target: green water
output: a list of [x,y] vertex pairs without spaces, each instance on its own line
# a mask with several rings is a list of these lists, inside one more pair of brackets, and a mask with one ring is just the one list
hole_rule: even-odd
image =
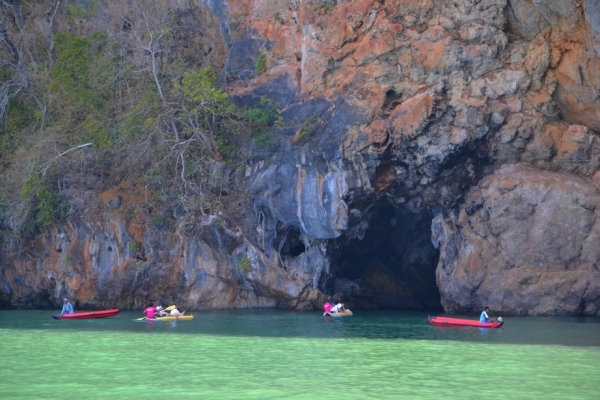
[[73,321],[54,321],[49,311],[0,311],[0,340],[2,351],[0,378],[0,399],[20,398],[185,399],[472,399],[486,397],[520,399],[600,399],[600,320],[580,318],[506,318],[503,328],[488,331],[474,328],[437,328],[428,324],[426,313],[366,312],[351,317],[325,319],[317,313],[302,313],[268,310],[194,313],[194,321],[160,322],[133,321],[141,314],[128,312],[109,319]]

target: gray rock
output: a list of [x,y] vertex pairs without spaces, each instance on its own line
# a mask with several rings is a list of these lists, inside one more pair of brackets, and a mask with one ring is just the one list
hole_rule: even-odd
[[507,13],[510,31],[511,30],[516,33],[526,40],[532,40],[541,32],[550,27],[550,25],[534,5],[530,1],[524,0],[511,0],[508,4],[508,13]]
[[584,4],[585,16],[586,20],[590,25],[592,29],[591,35],[593,36],[594,43],[592,43],[596,52],[600,57],[600,0],[585,0]]

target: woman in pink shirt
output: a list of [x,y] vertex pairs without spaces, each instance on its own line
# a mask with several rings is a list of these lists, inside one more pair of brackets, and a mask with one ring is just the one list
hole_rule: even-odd
[[153,304],[151,301],[148,306],[144,311],[145,314],[147,319],[154,319],[155,317],[155,313],[157,310],[153,305]]
[[331,315],[332,308],[331,299],[332,298],[328,298],[326,303],[324,305],[324,316],[329,315]]

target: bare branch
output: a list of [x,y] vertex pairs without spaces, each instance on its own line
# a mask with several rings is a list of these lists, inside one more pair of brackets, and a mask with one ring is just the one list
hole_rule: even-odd
[[0,3],[0,40],[6,47],[9,52],[15,60],[17,64],[20,62],[20,56],[8,33],[8,32],[3,22],[1,10],[2,3]]
[[[148,41],[144,40],[143,35],[139,33],[134,24],[132,27],[132,34],[124,32],[127,36],[133,37],[134,41],[138,43],[138,49],[146,53],[149,57],[142,61],[150,62],[150,66],[140,70],[151,72],[154,81],[161,101],[164,106],[168,108],[168,102],[164,94],[163,88],[159,78],[159,67],[157,61],[158,56],[163,52],[159,47],[165,33],[165,27],[167,18],[173,10],[168,10],[163,16],[157,31],[154,30],[149,17],[147,13],[143,10],[142,14],[148,37]],[[179,141],[179,133],[175,121],[171,118],[169,122],[169,126],[177,141]],[[122,17],[124,21],[128,20]]]
[[47,171],[56,160],[66,154],[72,151],[80,148],[87,147],[92,145],[92,143],[85,143],[87,144],[80,145],[69,149],[57,155],[54,159],[43,164],[42,172],[42,176],[44,176],[45,175]]
[[[3,83],[0,87],[0,127],[4,126],[5,119],[8,112],[8,108],[9,100],[17,95],[24,87],[19,83],[8,81]],[[16,87],[15,91],[12,89]]]
[[15,19],[18,25],[21,30],[22,31],[24,27],[24,21],[22,11],[21,1],[19,0],[13,0],[14,8]]
[[58,9],[60,5],[60,1],[58,1],[51,18],[50,21],[49,28],[52,28],[53,22]]

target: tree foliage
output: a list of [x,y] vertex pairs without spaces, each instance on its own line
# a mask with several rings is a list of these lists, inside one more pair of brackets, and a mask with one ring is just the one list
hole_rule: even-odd
[[[204,212],[218,209],[228,174],[239,160],[240,145],[253,138],[264,146],[269,145],[269,127],[280,123],[275,106],[266,100],[258,108],[241,110],[218,85],[217,73],[209,55],[214,44],[208,43],[202,51],[202,63],[190,62],[178,55],[177,31],[182,17],[170,2],[140,1],[132,2],[129,16],[123,16],[116,29],[82,35],[64,31],[49,36],[21,14],[20,7],[0,8],[0,34],[4,33],[0,50],[0,78],[0,237],[6,243],[9,237],[16,240],[25,232],[35,233],[38,229],[67,216],[73,208],[70,202],[78,176],[95,175],[106,178],[104,182],[107,187],[126,179],[140,183],[154,193],[153,207],[179,205],[192,212]],[[88,10],[67,2],[64,6],[59,3],[49,11],[40,5],[38,13],[54,17],[57,12],[67,13],[70,19],[93,18],[102,9],[95,5]]]

